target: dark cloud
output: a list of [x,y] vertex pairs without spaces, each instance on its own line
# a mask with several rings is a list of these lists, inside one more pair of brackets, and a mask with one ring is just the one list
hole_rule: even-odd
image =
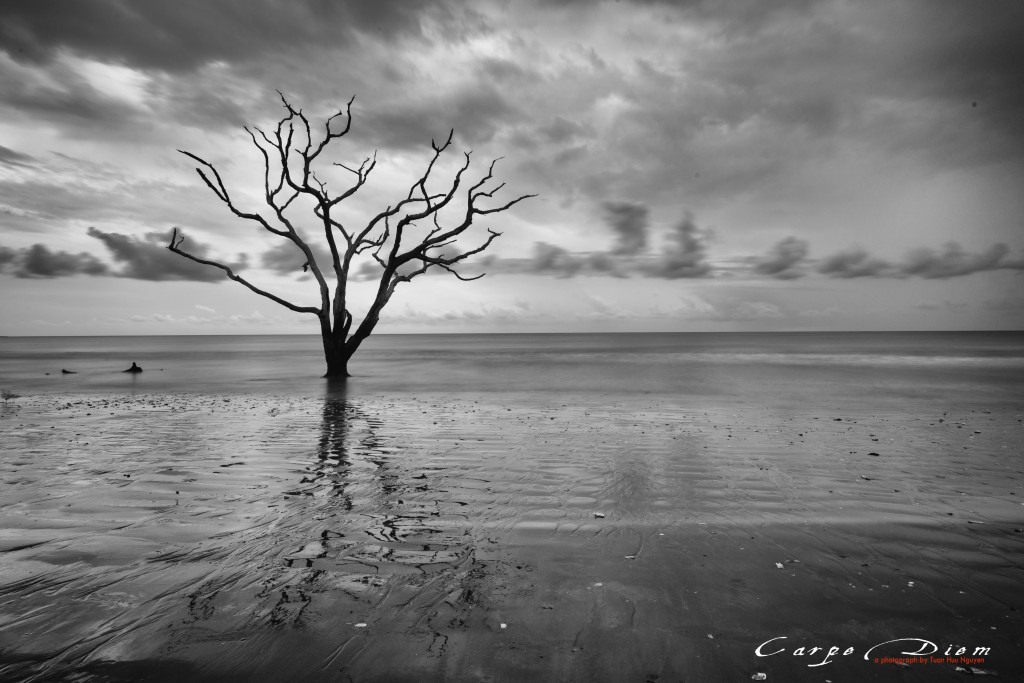
[[367,112],[358,117],[354,114],[353,128],[360,128],[360,135],[366,134],[374,143],[384,147],[405,148],[424,148],[432,139],[440,143],[446,139],[450,130],[454,129],[457,140],[462,144],[473,145],[490,141],[505,122],[514,120],[521,115],[517,107],[500,91],[495,88],[474,83],[457,93],[448,94],[443,97],[424,98],[413,101],[406,100],[396,105],[372,105]]
[[24,249],[16,250],[0,246],[0,272],[10,272],[20,278],[50,278],[79,275],[107,275],[108,267],[91,254],[85,253],[74,254],[63,251],[52,251],[44,245],[36,244]]
[[648,210],[643,204],[607,203],[603,206],[609,221],[618,232],[618,243],[610,250],[583,252],[571,252],[563,247],[545,242],[535,242],[531,258],[516,258],[485,257],[476,262],[475,266],[488,272],[548,275],[565,278],[580,276],[645,277],[671,279],[702,277],[712,274],[706,251],[707,234],[698,228],[689,212],[667,236],[667,242],[661,251],[655,254],[645,253]]
[[[199,87],[190,79],[168,79],[163,99],[166,115],[180,124],[206,130],[221,128],[240,128],[251,123],[254,112],[248,111],[237,101],[214,87]],[[263,109],[269,99],[269,94],[260,104],[256,109]]]
[[593,137],[594,133],[592,127],[575,122],[557,115],[551,122],[538,128],[537,132],[542,140],[547,143],[561,144],[571,142],[577,139]]
[[79,274],[98,275],[106,274],[107,266],[90,254],[86,253],[72,254],[65,252],[52,252],[39,243],[28,249],[16,274],[20,277],[56,277]]
[[668,243],[654,264],[643,269],[651,276],[668,279],[693,278],[708,276],[711,270],[706,258],[706,234],[697,227],[691,214],[687,212],[682,220],[668,236]]
[[29,111],[50,120],[71,124],[79,124],[91,122],[100,122],[113,126],[119,126],[131,122],[136,116],[137,112],[131,107],[101,94],[89,86],[79,84],[71,88],[63,89],[37,88],[25,83],[20,83],[6,91],[3,104],[17,110]]
[[[1024,89],[1019,87],[1020,65],[1024,63],[1024,4],[1012,1],[995,1],[980,5],[947,0],[936,2],[916,0],[904,6],[893,5],[879,15],[871,28],[887,38],[876,53],[889,67],[885,81],[894,93],[942,107],[947,113],[928,117],[932,130],[920,132],[922,121],[907,121],[903,131],[909,142],[933,149],[939,160],[973,161],[1012,157],[1019,159],[1024,152],[1024,135],[1019,122],[1024,118]],[[934,131],[940,126],[943,137],[936,141]],[[920,131],[917,136],[910,129],[915,123]]]
[[927,279],[943,279],[968,275],[973,273],[1005,269],[1024,270],[1024,260],[1012,260],[1007,258],[1010,252],[1006,244],[998,243],[982,253],[967,253],[957,242],[949,242],[939,251],[929,248],[919,248],[910,252],[902,262],[895,263],[872,257],[862,248],[858,247],[840,252],[822,260],[817,269],[819,273],[838,278],[879,277],[919,277]]
[[597,252],[588,255],[585,264],[587,269],[596,274],[605,274],[617,277],[622,277],[624,276],[614,255],[604,252]]
[[541,241],[534,243],[531,258],[504,258],[489,256],[480,259],[473,265],[488,272],[551,275],[564,278],[580,276],[598,276],[627,277],[633,275],[644,277],[671,279],[703,277],[712,274],[706,251],[707,233],[697,227],[689,211],[667,236],[666,243],[659,253],[647,253],[648,207],[637,203],[606,203],[602,205],[606,218],[617,234],[617,243],[609,250],[582,252],[572,252],[563,247]]
[[476,65],[476,70],[486,82],[523,82],[536,77],[532,73],[525,69],[519,64],[511,60],[489,57],[484,57]]
[[622,256],[603,251],[595,252],[574,253],[560,246],[540,241],[534,243],[532,255],[528,258],[503,258],[491,255],[480,258],[467,265],[475,270],[490,273],[530,274],[552,276],[563,278],[603,275],[615,277],[624,277],[629,264]]
[[39,77],[41,70],[27,70],[0,58],[0,89],[3,93],[2,102],[8,116],[30,122],[49,121],[60,124],[64,135],[85,137],[89,139],[148,140],[161,136],[164,127],[170,122],[205,130],[242,126],[272,110],[275,114],[279,103],[271,85],[252,86],[242,90],[227,78],[228,67],[223,64],[184,76],[155,72],[147,74],[145,89],[146,105],[120,98],[116,93],[107,91],[101,81],[88,79],[79,67],[62,61],[47,65],[44,78]]
[[12,166],[28,166],[33,164],[35,160],[32,156],[18,152],[0,144],[0,164]]
[[[62,64],[48,69],[44,80],[22,69],[12,67],[4,60],[0,60],[0,90],[3,94],[2,103],[11,116],[27,118],[37,121],[41,119],[56,122],[73,127],[92,127],[94,131],[99,123],[111,129],[110,135],[124,136],[124,127],[140,119],[142,111],[99,90],[80,74]],[[0,11],[0,25],[2,25],[2,11]],[[152,119],[148,130],[152,133]]]
[[626,202],[606,202],[601,205],[606,220],[616,235],[616,242],[610,250],[579,253],[574,253],[560,246],[541,241],[534,243],[532,256],[528,259],[483,259],[481,267],[494,269],[500,272],[516,272],[555,276],[565,278],[581,275],[607,275],[621,277],[636,269],[638,264],[644,257],[643,253],[647,245],[647,237],[649,208],[643,204]]
[[871,257],[864,249],[857,247],[837,253],[822,260],[817,269],[818,272],[832,277],[846,279],[862,277],[891,277],[897,275],[898,271],[889,262]]
[[967,253],[956,241],[945,244],[941,252],[926,248],[918,249],[910,253],[900,270],[907,275],[913,275],[929,279],[942,279],[966,275],[977,272],[1006,268],[1021,267],[1017,264],[1006,262],[1010,249],[1005,243],[998,243],[986,251],[978,254]]
[[571,277],[579,273],[584,264],[584,260],[580,256],[571,254],[565,248],[543,242],[537,242],[534,246],[534,254],[529,266],[529,271],[538,274],[548,274],[563,277]]
[[[803,12],[821,0],[776,0],[772,2],[765,2],[761,0],[732,0],[725,2],[718,0],[626,0],[625,4],[644,6],[653,6],[677,11],[686,17],[714,24],[724,28],[749,32],[756,31],[770,21],[782,19]],[[540,4],[553,7],[588,8],[593,4],[593,0],[539,0]]]
[[645,205],[626,202],[605,202],[603,206],[608,223],[615,231],[617,238],[617,242],[611,253],[630,255],[640,253],[646,248],[649,210]]
[[759,274],[766,275],[779,279],[795,279],[801,277],[805,274],[798,266],[806,257],[809,251],[809,246],[807,241],[791,236],[782,240],[774,246],[768,255],[760,258],[755,262],[754,271]]
[[561,167],[582,160],[587,154],[587,145],[581,145],[564,149],[556,153],[552,160],[555,167]]
[[349,43],[360,34],[389,39],[401,35],[421,35],[421,20],[423,13],[445,14],[442,2],[408,2],[404,0],[348,0],[339,3],[326,0],[249,0],[245,2],[223,2],[204,0],[180,0],[170,3],[159,0],[53,0],[44,4],[30,0],[5,0],[0,11],[0,48],[17,60],[43,62],[63,48],[103,61],[122,63],[130,66],[174,71],[189,70],[214,61],[242,61],[275,52],[301,52]]
[[[114,274],[121,277],[155,281],[174,280],[184,280],[206,282],[220,282],[226,276],[220,269],[196,263],[169,251],[166,247],[170,239],[169,233],[149,232],[141,240],[137,237],[106,232],[91,226],[87,234],[103,242],[116,262],[124,264],[123,268]],[[208,247],[192,240],[187,240],[182,248],[201,259],[208,256]],[[243,256],[240,261],[224,263],[237,272],[247,265]]]
[[[303,273],[302,267],[306,260],[302,251],[291,241],[281,241],[261,255],[261,263],[263,267],[284,275],[299,275]],[[329,252],[318,244],[308,242],[318,266],[322,269],[330,269],[332,261]]]
[[[654,68],[638,63],[634,74],[617,62],[600,79],[579,75],[580,88],[590,88],[597,99],[609,92],[630,105],[619,117],[615,152],[634,163],[581,163],[572,177],[592,196],[613,194],[670,200],[679,190],[681,178],[690,196],[725,197],[748,193],[763,194],[787,181],[795,171],[832,160],[851,141],[863,153],[923,157],[929,165],[958,168],[996,161],[1011,161],[1007,172],[1020,175],[1024,153],[1024,89],[1017,85],[1024,56],[1024,3],[996,0],[988,4],[910,0],[899,3],[842,3],[818,1],[778,3],[686,2],[655,4],[679,9],[677,20],[708,22],[707,43],[696,42],[684,61],[664,60]],[[635,163],[658,171],[637,174]]]

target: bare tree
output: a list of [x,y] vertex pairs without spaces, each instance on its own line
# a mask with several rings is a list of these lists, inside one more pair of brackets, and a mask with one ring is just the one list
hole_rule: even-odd
[[[319,288],[320,306],[300,306],[262,289],[237,274],[227,265],[193,255],[181,249],[184,239],[175,228],[168,249],[195,262],[222,269],[230,279],[295,312],[313,314],[319,321],[327,367],[325,377],[348,377],[348,361],[377,325],[381,313],[400,283],[407,282],[431,269],[442,269],[467,282],[483,276],[465,277],[456,270],[462,261],[487,249],[500,234],[489,228],[483,242],[472,248],[459,245],[459,239],[478,216],[502,212],[532,195],[523,195],[486,209],[478,202],[492,199],[505,183],[493,184],[496,159],[492,161],[485,176],[465,191],[465,202],[454,221],[442,220],[441,212],[454,201],[470,163],[470,153],[464,153],[464,161],[442,192],[434,190],[431,175],[439,158],[451,146],[454,129],[442,144],[431,141],[433,154],[424,173],[413,183],[405,197],[383,210],[357,230],[339,220],[338,205],[363,187],[376,164],[376,152],[356,167],[339,163],[332,164],[354,175],[354,181],[340,193],[332,193],[313,167],[330,143],[348,134],[352,122],[351,103],[325,120],[322,134],[316,134],[306,116],[279,93],[287,113],[269,134],[258,127],[245,128],[264,161],[264,197],[271,214],[243,211],[233,200],[215,166],[191,152],[178,150],[199,164],[195,169],[204,182],[234,215],[295,244],[305,257],[304,270],[308,268]],[[368,253],[382,269],[373,302],[353,330],[354,316],[348,305],[348,284],[354,268],[353,258]],[[331,261],[327,269],[317,261],[307,241],[298,233],[292,214],[300,204],[293,204],[298,197],[310,198],[317,232],[322,228]],[[416,231],[419,222],[428,224]]]

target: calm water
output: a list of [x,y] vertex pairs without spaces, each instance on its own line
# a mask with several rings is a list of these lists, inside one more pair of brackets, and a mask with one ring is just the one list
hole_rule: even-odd
[[[1016,398],[1024,394],[1024,332],[869,333],[691,333],[441,335],[377,335],[366,343],[349,367],[354,376],[346,385],[350,395],[457,393],[462,395],[525,392],[570,393],[595,398],[635,393],[736,398],[749,401],[790,399],[801,402],[813,399],[814,390],[896,399],[944,396],[958,400]],[[256,336],[70,337],[0,337],[0,387],[24,394],[149,392],[192,393],[264,393],[316,396],[324,392],[322,356],[317,336]],[[134,361],[146,370],[141,376],[120,373]]]
[[[317,337],[0,338],[0,386],[26,396],[0,409],[0,680],[501,680],[630,681],[741,681],[766,671],[769,680],[889,681],[907,674],[859,658],[872,645],[906,637],[992,648],[984,667],[1005,679],[1024,670],[1021,624],[1024,472],[1020,457],[1024,414],[1024,333],[864,333],[377,336],[360,352],[343,390],[324,381]],[[801,656],[757,657],[757,645],[780,635],[791,645],[856,647],[858,653],[818,670]],[[951,667],[929,666],[919,680],[960,680]],[[140,376],[121,373],[134,360],[146,370]]]

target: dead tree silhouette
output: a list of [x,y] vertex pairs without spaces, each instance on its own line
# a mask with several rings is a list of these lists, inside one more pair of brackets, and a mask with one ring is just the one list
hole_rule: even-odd
[[[329,144],[347,135],[352,125],[352,98],[344,109],[326,119],[322,133],[315,133],[309,119],[279,92],[286,114],[269,133],[256,126],[244,128],[263,158],[263,196],[271,215],[245,211],[234,201],[214,164],[188,151],[178,150],[198,164],[196,171],[213,193],[235,216],[296,245],[296,269],[302,256],[301,268],[311,274],[319,290],[319,306],[298,305],[257,286],[225,264],[189,253],[182,248],[184,238],[175,227],[167,249],[195,262],[222,269],[228,278],[295,312],[314,315],[318,318],[327,368],[325,377],[348,377],[348,361],[374,329],[397,286],[433,269],[445,270],[461,280],[475,280],[484,274],[467,277],[457,271],[464,260],[487,249],[500,234],[489,228],[482,242],[473,247],[458,243],[477,217],[503,212],[532,195],[522,195],[488,208],[480,200],[492,200],[505,183],[493,185],[496,158],[480,180],[461,193],[464,175],[470,166],[470,153],[465,151],[463,163],[439,192],[432,188],[435,165],[452,143],[454,129],[442,144],[431,140],[432,155],[423,174],[412,184],[405,197],[383,209],[361,227],[352,227],[341,220],[339,206],[365,185],[377,162],[376,151],[357,167],[340,163],[330,164],[354,175],[354,181],[341,192],[332,192],[315,167]],[[349,303],[349,281],[370,262],[381,268],[374,299],[357,325]],[[329,250],[329,264],[318,263],[313,247],[297,228],[291,211],[305,203]]]

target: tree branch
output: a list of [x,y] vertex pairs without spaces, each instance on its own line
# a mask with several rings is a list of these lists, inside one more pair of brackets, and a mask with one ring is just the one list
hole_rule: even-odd
[[396,277],[396,281],[411,281],[414,277],[427,271],[431,266],[437,266],[456,276],[461,281],[473,281],[481,278],[487,273],[482,273],[472,277],[466,277],[457,272],[452,266],[471,256],[486,250],[490,245],[501,233],[488,229],[489,234],[485,242],[478,247],[452,256],[437,255],[433,256],[426,253],[427,249],[441,248],[453,244],[454,240],[440,244],[428,246],[422,246],[422,251],[416,254],[409,260],[419,260],[424,263],[423,267],[402,276]]
[[211,164],[203,159],[189,152],[182,150],[177,150],[182,154],[191,158],[210,170],[217,182],[216,187],[201,168],[197,167],[196,171],[206,184],[222,202],[224,202],[235,215],[241,218],[258,222],[263,228],[272,233],[281,236],[287,236],[287,232],[274,228],[260,214],[243,212],[237,208],[231,199],[216,168]]
[[[266,148],[260,144],[252,130],[246,127],[246,131],[264,159],[264,185],[265,201],[274,211],[279,221],[285,226],[285,230],[273,228],[260,214],[243,212],[234,205],[216,168],[205,160],[187,151],[178,150],[183,154],[191,158],[210,170],[217,182],[216,187],[199,167],[195,170],[221,201],[225,203],[236,216],[257,222],[268,231],[276,235],[288,238],[302,251],[306,258],[306,262],[318,284],[321,295],[322,305],[326,306],[330,298],[327,283],[322,274],[308,245],[303,241],[284,212],[298,196],[295,190],[283,204],[277,204],[277,197],[284,187],[287,169],[282,167],[280,180],[273,191],[270,186],[270,175],[271,171],[270,158]],[[253,127],[271,148],[276,146],[259,127]]]
[[[454,129],[443,141],[431,140],[431,154],[424,171],[409,186],[403,197],[372,217],[361,229],[349,229],[335,208],[362,189],[377,165],[377,152],[363,159],[359,165],[334,162],[335,166],[353,175],[355,179],[338,193],[331,192],[332,177],[324,173],[325,162],[320,159],[332,141],[347,135],[351,128],[354,97],[342,108],[314,126],[302,110],[294,106],[278,91],[285,112],[274,128],[244,127],[263,160],[263,196],[274,215],[244,211],[236,205],[215,165],[191,153],[180,151],[197,163],[196,172],[211,191],[237,217],[257,223],[268,232],[292,241],[307,258],[302,270],[310,269],[320,288],[321,307],[300,306],[257,287],[224,264],[187,253],[182,247],[184,237],[175,230],[167,249],[197,263],[222,269],[228,278],[293,311],[318,315],[326,353],[347,359],[375,327],[396,286],[434,268],[443,269],[463,281],[477,280],[485,274],[466,276],[457,270],[467,259],[488,249],[500,233],[487,227],[487,235],[476,247],[461,249],[457,242],[479,216],[501,213],[533,195],[523,195],[488,208],[505,185],[493,180],[497,159],[492,160],[483,177],[466,190],[463,184],[472,160],[470,152],[438,192],[435,174],[441,156],[453,145]],[[367,252],[382,269],[375,298],[354,331],[354,317],[346,302],[348,281],[354,257]],[[298,233],[295,206],[309,207],[299,197],[311,198],[312,213],[322,227],[336,278],[332,293],[310,247]],[[449,208],[464,196],[465,210]]]
[[172,252],[198,263],[218,268],[224,271],[229,279],[240,283],[255,293],[265,297],[293,311],[301,313],[309,313],[319,316],[323,313],[320,308],[300,306],[287,301],[273,294],[259,288],[234,273],[230,267],[211,260],[203,259],[192,255],[179,249],[184,240],[184,236],[178,236],[177,228],[174,228],[168,248]]

